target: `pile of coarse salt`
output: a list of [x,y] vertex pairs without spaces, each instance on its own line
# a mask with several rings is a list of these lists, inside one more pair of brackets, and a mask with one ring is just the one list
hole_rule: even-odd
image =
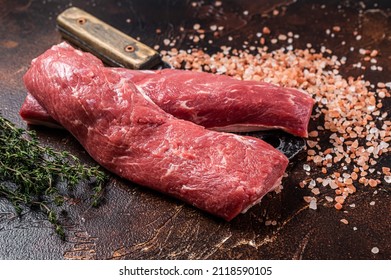
[[[288,87],[298,88],[310,94],[316,101],[315,109],[312,118],[312,123],[316,123],[315,128],[310,132],[307,141],[307,158],[303,168],[307,176],[299,184],[301,188],[308,187],[311,191],[311,196],[304,196],[305,201],[309,202],[309,209],[317,209],[317,205],[321,200],[332,205],[338,210],[342,209],[348,196],[356,192],[358,187],[376,187],[382,184],[391,182],[391,173],[389,167],[375,168],[381,155],[391,151],[389,143],[391,139],[391,122],[386,112],[382,112],[382,100],[390,97],[391,82],[374,85],[359,77],[343,77],[339,72],[339,68],[347,62],[345,57],[340,59],[323,46],[318,53],[309,45],[307,49],[282,48],[269,52],[266,46],[256,48],[255,54],[247,50],[240,50],[223,47],[217,53],[210,55],[199,49],[183,50],[172,49],[168,51],[161,51],[163,58],[176,68],[183,68],[196,71],[205,71],[232,76],[238,79],[249,80],[260,80]],[[360,54],[373,58],[378,55],[378,51],[360,50]]]

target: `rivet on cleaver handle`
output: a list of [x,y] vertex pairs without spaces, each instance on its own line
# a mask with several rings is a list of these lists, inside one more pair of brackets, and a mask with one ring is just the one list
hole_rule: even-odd
[[120,31],[105,23],[97,18],[78,8],[72,7],[61,13],[57,18],[58,29],[66,39],[83,49],[92,53],[109,65],[134,69],[151,69],[161,62],[160,55],[154,50],[140,42]]

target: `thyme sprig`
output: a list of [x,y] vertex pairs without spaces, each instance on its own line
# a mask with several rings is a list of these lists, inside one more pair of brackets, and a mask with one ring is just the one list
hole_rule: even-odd
[[66,191],[72,191],[80,182],[87,182],[93,184],[92,199],[92,205],[97,207],[102,197],[104,184],[107,178],[104,172],[98,167],[92,167],[82,164],[78,158],[67,152],[59,152],[51,148],[40,145],[35,132],[16,127],[15,125],[8,120],[0,116],[0,196],[9,200],[13,205],[17,213],[21,214],[23,207],[37,208],[46,213],[48,219],[54,226],[57,233],[64,239],[65,235],[63,227],[60,223],[53,205],[59,206],[63,204],[65,194],[63,193],[64,187]]

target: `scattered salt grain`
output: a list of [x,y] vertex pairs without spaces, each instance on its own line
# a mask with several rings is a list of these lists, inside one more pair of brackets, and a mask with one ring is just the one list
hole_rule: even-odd
[[345,198],[342,196],[336,196],[335,199],[336,202],[342,205],[343,203],[344,205]]
[[312,198],[309,204],[309,209],[316,210],[317,210],[317,202],[316,198]]
[[372,253],[374,254],[378,254],[379,252],[379,248],[377,247],[373,247],[371,250]]
[[315,195],[319,195],[320,193],[320,192],[319,188],[315,188],[310,191]]
[[329,184],[332,189],[337,189],[338,187],[338,185],[335,181],[331,180]]
[[287,36],[283,34],[281,34],[278,36],[278,40],[283,41],[287,40]]
[[167,46],[169,45],[171,41],[168,39],[164,39],[163,42],[164,45]]
[[336,32],[340,32],[341,31],[341,27],[339,26],[333,26],[333,31]]
[[[347,54],[340,59],[324,46],[318,53],[310,42],[306,44],[307,49],[296,49],[288,46],[268,52],[267,44],[284,44],[291,38],[298,39],[300,35],[291,33],[277,34],[271,38],[267,35],[273,32],[266,26],[256,34],[258,47],[254,48],[249,41],[243,43],[243,49],[222,48],[219,52],[210,55],[198,49],[177,50],[174,54],[169,51],[161,50],[163,58],[177,69],[186,64],[186,69],[197,71],[208,71],[219,74],[225,74],[241,80],[251,80],[264,81],[283,86],[297,88],[311,95],[317,103],[312,118],[318,124],[316,130],[310,132],[307,141],[307,162],[301,166],[309,177],[317,180],[299,179],[300,188],[316,189],[316,184],[320,187],[317,191],[327,194],[324,198],[338,210],[342,209],[346,198],[357,191],[367,187],[378,188],[383,183],[391,183],[391,171],[383,167],[380,179],[375,178],[380,156],[391,151],[389,143],[391,139],[391,123],[386,113],[381,111],[383,98],[390,97],[391,81],[373,84],[360,77],[344,77],[339,72],[339,68],[347,62]],[[373,59],[378,57],[379,51],[350,46],[350,52],[358,50],[361,60],[349,65],[361,69],[370,69],[381,72],[380,59]],[[212,25],[208,27],[216,33],[223,29],[223,26]],[[330,139],[319,140],[317,131],[322,131],[322,135],[330,135]],[[311,198],[307,201],[311,209],[316,208],[316,201]],[[176,39],[168,37],[164,42],[166,46]],[[339,31],[339,27],[331,26],[330,33]],[[362,39],[358,32],[353,33],[357,40]],[[331,170],[339,170],[340,174],[336,174]],[[229,35],[228,40],[233,42],[233,37]],[[247,50],[253,50],[252,54]]]
[[264,34],[270,34],[271,32],[271,30],[267,27],[263,27],[262,32]]
[[335,209],[340,210],[341,210],[343,206],[341,205],[343,204],[337,203],[334,205]]
[[339,221],[346,225],[349,224],[348,220],[344,219],[342,219]]
[[303,164],[303,169],[306,171],[310,171],[311,169],[311,167],[307,164]]
[[223,6],[222,5],[222,1],[215,1],[214,5],[217,7]]
[[325,198],[328,202],[332,202],[335,200],[333,198],[329,196],[325,196]]

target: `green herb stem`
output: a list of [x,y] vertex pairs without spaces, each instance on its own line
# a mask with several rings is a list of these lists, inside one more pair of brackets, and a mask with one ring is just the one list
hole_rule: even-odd
[[92,202],[93,206],[97,206],[102,196],[104,189],[104,185],[107,178],[106,174],[98,167],[92,167],[82,164],[78,158],[66,152],[59,152],[49,147],[45,147],[39,144],[38,138],[34,132],[19,128],[6,119],[0,116],[0,197],[4,197],[12,202],[17,213],[21,213],[23,207],[30,207],[37,206],[47,215],[48,219],[54,226],[57,233],[63,238],[65,238],[64,230],[58,220],[57,215],[51,206],[55,203],[57,205],[61,205],[64,200],[59,187],[59,184],[66,185],[66,190],[70,191],[78,184],[82,182],[88,182],[93,184]]

